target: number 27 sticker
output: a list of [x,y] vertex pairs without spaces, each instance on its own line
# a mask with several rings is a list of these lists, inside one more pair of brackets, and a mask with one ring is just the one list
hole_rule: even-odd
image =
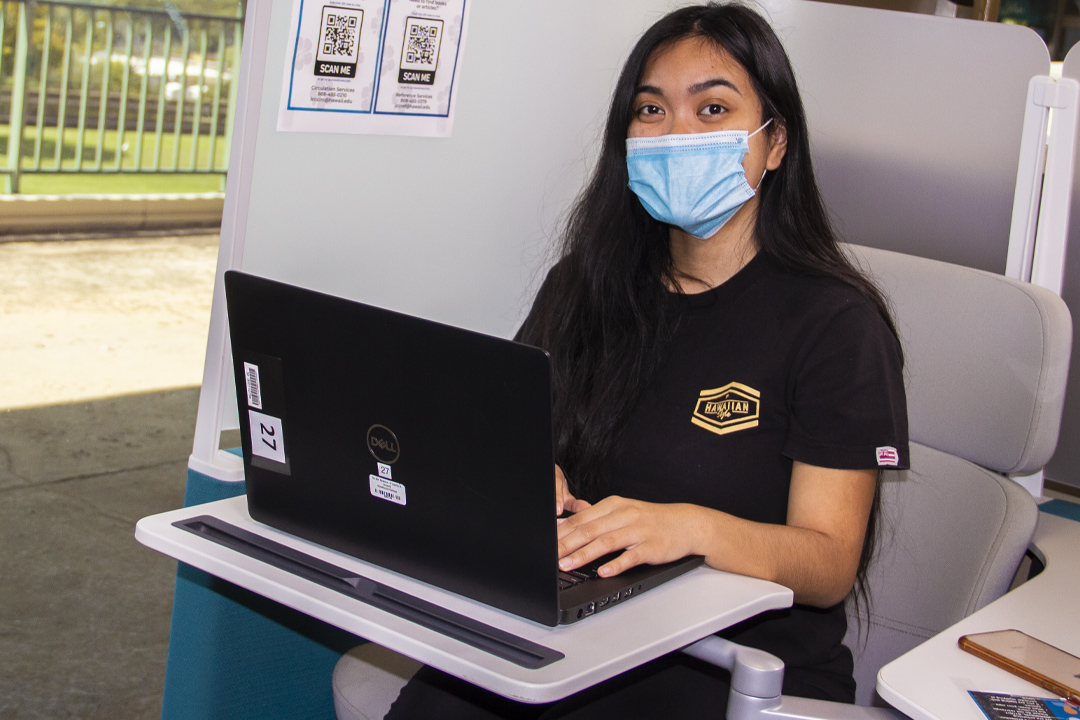
[[286,463],[282,425],[281,419],[248,409],[249,417],[252,454],[257,455],[282,464]]

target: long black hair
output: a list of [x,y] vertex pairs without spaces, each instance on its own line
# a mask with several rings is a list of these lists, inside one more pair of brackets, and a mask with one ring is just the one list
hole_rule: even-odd
[[[783,267],[796,272],[832,278],[852,285],[876,306],[896,334],[885,300],[877,288],[854,267],[840,248],[813,175],[805,115],[795,77],[784,48],[766,20],[743,5],[713,3],[674,10],[649,28],[635,45],[622,70],[613,95],[596,168],[568,218],[560,250],[561,259],[545,283],[518,338],[546,349],[552,357],[556,456],[577,496],[594,502],[604,495],[604,468],[627,419],[662,360],[676,322],[668,288],[679,288],[670,253],[668,226],[650,217],[628,185],[625,140],[633,117],[636,89],[648,61],[658,52],[685,38],[700,38],[723,50],[745,69],[760,100],[769,137],[785,131],[788,147],[778,170],[766,174],[759,189],[759,207],[755,231],[759,251]],[[862,579],[871,553],[877,505],[876,498],[859,572]]]

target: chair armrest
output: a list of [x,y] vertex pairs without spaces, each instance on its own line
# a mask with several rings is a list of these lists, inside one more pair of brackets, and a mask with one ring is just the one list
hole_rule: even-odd
[[710,636],[682,649],[684,653],[728,670],[731,675],[731,687],[726,716],[727,720],[899,720],[907,717],[892,709],[867,707],[782,695],[784,664],[778,657],[764,651],[740,645],[716,636]]

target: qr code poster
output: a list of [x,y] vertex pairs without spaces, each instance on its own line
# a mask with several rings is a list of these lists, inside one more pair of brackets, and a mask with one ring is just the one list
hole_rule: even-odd
[[[392,0],[387,17],[383,61],[375,109],[376,113],[391,113],[445,117],[449,114],[453,87],[460,57],[459,48],[463,25],[461,19],[465,11],[463,0],[436,3],[428,0]],[[438,5],[440,12],[431,11]]]
[[284,109],[320,112],[371,113],[377,78],[381,32],[384,25],[387,0],[345,0],[329,3],[310,0],[298,0],[296,29],[290,39],[289,55],[290,61],[287,68]]
[[451,134],[454,103],[471,0],[295,0],[278,124],[278,131],[363,133],[445,137]]

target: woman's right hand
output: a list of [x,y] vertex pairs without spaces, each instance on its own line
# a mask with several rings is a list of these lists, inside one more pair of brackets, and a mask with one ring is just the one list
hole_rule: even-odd
[[555,469],[556,495],[556,517],[562,515],[564,511],[567,511],[575,513],[590,507],[590,503],[584,500],[577,499],[570,493],[565,475],[560,467],[556,464]]

